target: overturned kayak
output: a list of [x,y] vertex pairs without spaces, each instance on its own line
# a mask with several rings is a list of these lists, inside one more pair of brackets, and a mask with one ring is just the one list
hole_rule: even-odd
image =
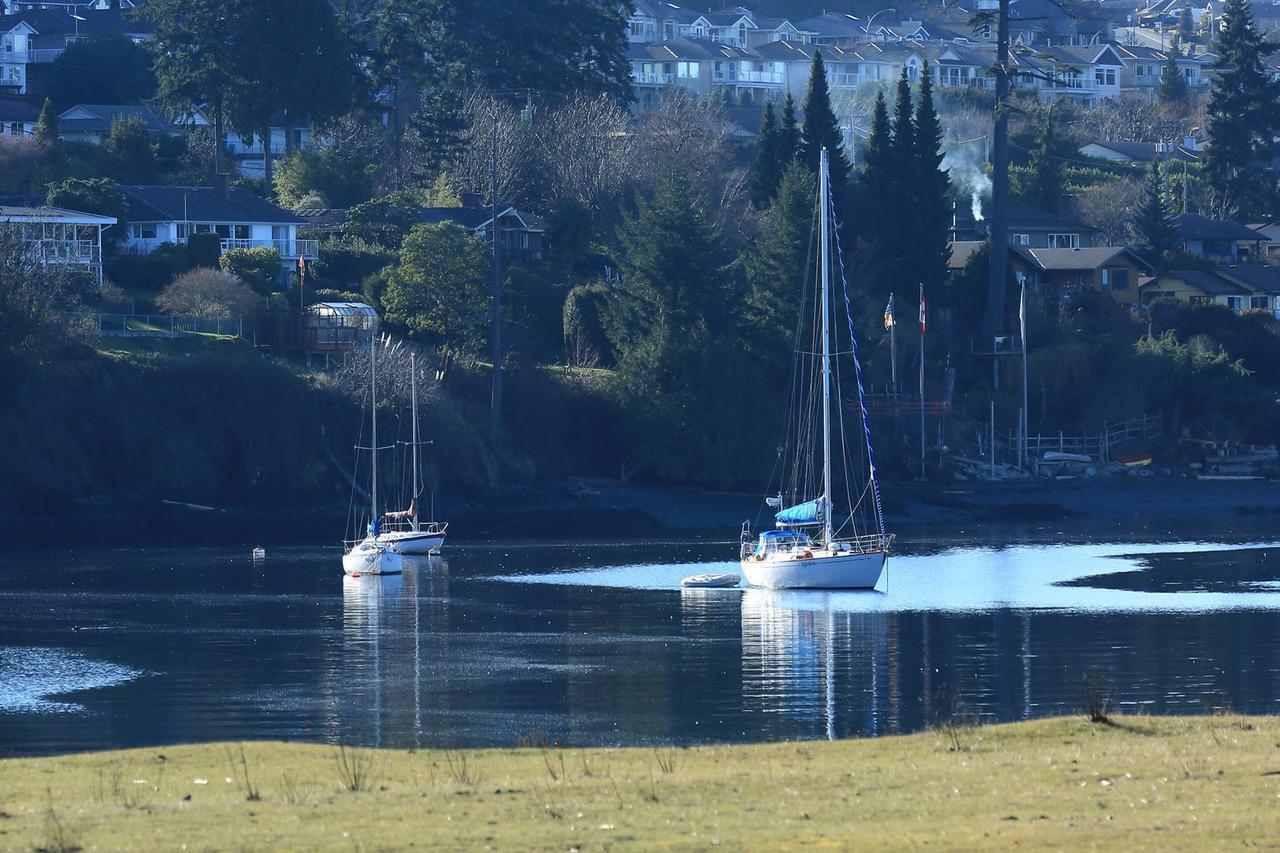
[[681,587],[714,588],[728,588],[740,586],[740,578],[739,574],[730,573],[726,574],[701,574],[685,577],[681,582]]

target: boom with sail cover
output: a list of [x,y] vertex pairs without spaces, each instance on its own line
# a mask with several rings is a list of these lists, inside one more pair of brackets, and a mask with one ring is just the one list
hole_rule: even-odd
[[823,498],[817,498],[782,510],[775,515],[776,521],[779,526],[791,526],[824,524],[826,515],[827,501]]

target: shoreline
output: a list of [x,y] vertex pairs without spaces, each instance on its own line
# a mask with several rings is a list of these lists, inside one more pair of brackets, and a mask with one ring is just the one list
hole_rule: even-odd
[[[1174,477],[1106,478],[1048,483],[1036,481],[897,484],[884,488],[886,526],[902,540],[961,534],[999,540],[1078,530],[1095,534],[1102,528],[1125,538],[1144,535],[1232,536],[1266,534],[1280,527],[1280,485],[1269,481],[1206,481]],[[629,485],[590,480],[566,480],[513,488],[482,501],[441,509],[454,542],[579,540],[618,541],[641,539],[735,540],[744,520],[757,529],[770,521],[761,497],[684,487]],[[91,505],[66,514],[0,518],[0,536],[23,548],[260,545],[339,545],[346,525],[345,507],[197,509],[173,503],[112,509]]]
[[112,849],[154,845],[167,848],[384,849],[421,845],[453,849],[584,849],[588,847],[772,849],[801,846],[993,848],[1019,844],[1047,847],[1238,846],[1275,836],[1280,827],[1278,758],[1279,716],[1116,717],[1107,724],[1089,723],[1083,716],[975,727],[951,721],[930,732],[868,739],[677,748],[564,749],[538,743],[521,749],[393,750],[347,749],[332,745],[262,742],[170,746],[40,758],[0,759],[0,849]]

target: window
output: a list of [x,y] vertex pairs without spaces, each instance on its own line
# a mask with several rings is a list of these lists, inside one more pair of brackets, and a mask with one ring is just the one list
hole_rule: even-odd
[[1146,70],[1146,66],[1141,64],[1135,65],[1135,76],[1145,76]]
[[1116,86],[1116,71],[1114,67],[1100,67],[1095,70],[1095,79],[1098,85],[1107,86]]
[[133,238],[138,239],[155,239],[157,235],[156,224],[134,224],[131,228]]
[[699,63],[695,62],[682,61],[677,63],[677,76],[681,78],[690,79],[698,77],[698,67]]
[[290,237],[290,226],[284,225],[272,225],[272,240],[288,240]]
[[1237,314],[1242,310],[1243,302],[1243,297],[1237,296],[1228,296],[1225,298],[1227,307]]
[[1129,269],[1122,267],[1111,267],[1102,269],[1102,290],[1121,291],[1129,290]]
[[1250,308],[1256,310],[1267,310],[1269,307],[1269,297],[1265,296],[1252,296],[1250,299]]
[[1048,234],[1048,248],[1079,248],[1079,234],[1075,233],[1068,234]]
[[227,224],[220,224],[215,226],[215,231],[221,238],[226,239],[231,238],[231,226]]
[[206,223],[198,223],[194,225],[194,233],[213,233],[213,225]]
[[630,24],[630,35],[634,38],[640,38],[643,34],[643,25],[637,21],[632,21]]
[[1012,234],[1012,241],[1014,245],[1025,246],[1030,246],[1030,234]]
[[238,224],[233,226],[233,235],[235,239],[242,240],[250,239],[251,235],[251,226],[244,224]]
[[1210,297],[1202,295],[1193,295],[1189,297],[1189,304],[1194,306],[1201,305],[1206,305],[1210,304]]

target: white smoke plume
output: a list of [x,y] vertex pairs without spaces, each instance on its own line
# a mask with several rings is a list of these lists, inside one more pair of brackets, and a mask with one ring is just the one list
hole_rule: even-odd
[[985,138],[964,142],[953,142],[949,144],[941,166],[948,171],[953,185],[959,190],[967,193],[970,197],[972,213],[975,221],[983,221],[982,199],[991,197],[992,183],[986,171]]

